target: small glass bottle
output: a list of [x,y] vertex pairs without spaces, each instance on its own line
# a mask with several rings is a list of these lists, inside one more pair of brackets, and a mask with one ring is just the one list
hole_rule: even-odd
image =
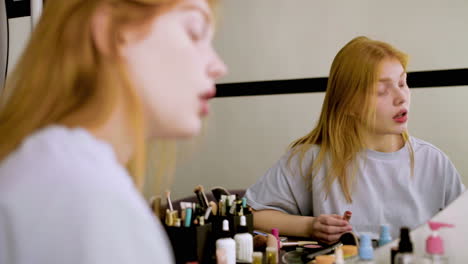
[[390,233],[390,229],[388,225],[381,225],[379,241],[378,246],[379,244],[379,247],[384,245],[390,243],[392,240]]
[[402,227],[400,231],[400,241],[398,247],[398,251],[396,255],[395,254],[394,264],[411,264],[414,262],[413,249],[413,245],[410,238],[409,233],[409,228],[407,227]]
[[230,237],[229,228],[229,221],[225,219],[224,221],[223,219],[222,232],[222,237],[217,240],[216,243],[216,249],[224,249],[226,258],[226,263],[229,264],[235,264],[236,262],[236,244],[234,240]]
[[366,234],[362,234],[360,237],[359,257],[359,260],[355,263],[364,264],[373,264],[374,262],[373,260],[374,256],[373,252],[372,243],[370,236]]
[[236,262],[241,263],[252,263],[253,245],[253,237],[248,231],[246,222],[246,218],[243,214],[241,217],[240,215],[240,226],[238,227],[238,231],[239,231],[234,237],[234,239],[236,243]]

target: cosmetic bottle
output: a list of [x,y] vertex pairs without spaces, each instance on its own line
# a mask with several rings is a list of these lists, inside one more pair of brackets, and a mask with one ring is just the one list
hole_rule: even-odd
[[359,257],[359,260],[354,263],[365,264],[372,264],[374,263],[373,259],[374,257],[372,243],[370,236],[366,234],[362,234],[360,237]]
[[383,245],[390,243],[392,240],[390,233],[390,230],[388,225],[381,225],[379,241],[378,245],[380,246],[385,246]]
[[222,231],[221,238],[219,238],[216,242],[216,249],[224,249],[226,258],[226,264],[236,264],[236,244],[234,240],[230,237],[229,226],[229,220],[225,219],[222,224]]
[[448,258],[444,254],[444,247],[442,238],[439,236],[438,231],[440,228],[447,227],[451,228],[454,227],[453,225],[439,222],[431,222],[431,220],[428,224],[433,233],[427,238],[426,243],[426,256],[423,257],[423,262],[421,263],[428,264],[448,264]]
[[409,228],[405,227],[402,227],[400,231],[400,241],[398,246],[398,250],[395,256],[394,263],[395,264],[413,264],[414,262],[413,249],[413,245],[410,239],[409,232]]
[[252,263],[253,245],[253,236],[249,233],[247,231],[246,217],[244,215],[240,216],[240,225],[238,228],[238,232],[234,237],[234,238],[236,245],[236,261],[239,263]]

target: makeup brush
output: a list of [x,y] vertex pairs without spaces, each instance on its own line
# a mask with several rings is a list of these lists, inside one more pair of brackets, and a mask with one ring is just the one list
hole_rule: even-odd
[[[278,240],[273,235],[269,234],[267,236],[261,235],[255,235],[253,239],[254,245],[255,250],[259,251],[259,249],[262,249],[267,247],[267,243],[271,243],[268,245],[271,246],[277,247],[278,246],[273,244]],[[297,246],[318,245],[318,242],[314,241],[299,241],[295,242],[280,242],[280,248],[295,246]]]
[[167,203],[171,212],[174,211],[170,196],[170,191],[168,190],[167,189],[166,194]]
[[211,201],[210,200],[209,204],[212,209],[212,213],[213,215],[217,215],[218,213],[218,206],[215,202]]
[[209,207],[209,202],[204,192],[204,189],[202,185],[199,185],[195,187],[194,191],[197,196],[198,200],[204,211]]
[[296,242],[280,242],[281,248],[285,247],[294,246],[299,246],[312,245],[316,245],[319,243],[315,241],[298,241]]
[[255,235],[253,238],[253,243],[255,252],[256,251],[261,251],[261,252],[265,251],[267,242],[267,236],[261,235]]
[[221,195],[224,195],[229,196],[230,194],[230,192],[226,189],[224,187],[216,186],[217,187],[213,187],[211,190],[212,193],[217,202],[219,202],[221,199]]
[[160,218],[161,214],[160,207],[161,209],[161,196],[159,195],[155,195],[157,196],[152,196],[150,199],[150,207],[154,214],[159,218]]

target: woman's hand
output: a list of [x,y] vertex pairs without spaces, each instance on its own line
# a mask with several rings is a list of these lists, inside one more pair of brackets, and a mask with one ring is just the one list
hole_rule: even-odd
[[323,243],[330,244],[338,241],[339,239],[344,233],[352,231],[352,226],[339,215],[322,215],[315,217],[312,221],[312,225],[311,236],[316,239]]

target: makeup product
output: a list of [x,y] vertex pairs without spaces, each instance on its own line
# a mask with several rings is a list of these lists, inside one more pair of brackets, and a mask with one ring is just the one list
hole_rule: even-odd
[[236,196],[237,195],[229,195],[228,198],[228,204],[230,207],[234,205],[235,204]]
[[260,235],[256,235],[253,237],[253,241],[254,249],[255,251],[259,251],[264,252],[266,248],[267,240],[267,236]]
[[182,206],[181,207],[181,219],[185,224],[186,214],[186,207]]
[[218,213],[218,206],[215,202],[211,201],[209,203],[211,208],[213,209],[211,210],[213,215],[217,215]]
[[346,232],[348,233],[344,233],[339,239],[340,242],[344,245],[354,245],[358,247],[359,247],[359,243],[358,239],[355,234],[354,232]]
[[278,249],[274,247],[267,247],[266,250],[266,254],[267,264],[277,264],[278,262]]
[[315,245],[316,245],[319,243],[315,241],[298,241],[296,242],[280,242],[280,248],[286,247],[297,246]]
[[257,230],[255,230],[253,231],[254,235],[260,235],[267,236],[267,233],[262,232]]
[[192,207],[192,203],[190,202],[180,202],[180,207],[181,209],[185,209],[191,207]]
[[152,211],[156,216],[156,217],[160,218],[161,212],[161,197],[162,196],[159,195],[151,197],[150,202],[150,206]]
[[235,201],[235,206],[236,204],[235,210],[236,210],[235,214],[239,216],[244,215],[244,209],[242,205],[242,200],[239,200]]
[[195,187],[194,191],[203,210],[206,210],[209,206],[209,202],[204,192],[204,189],[202,185],[199,185]]
[[185,211],[185,216],[184,227],[190,227],[192,218],[192,208],[186,208]]
[[454,225],[438,222],[433,222],[429,221],[428,224],[432,231],[431,235],[427,238],[426,243],[426,256],[424,256],[425,263],[430,264],[449,264],[448,258],[444,254],[444,247],[442,238],[438,235],[438,230],[445,227],[452,228],[454,227]]
[[169,209],[171,212],[174,211],[170,196],[170,192],[168,189],[166,192],[167,205],[168,203]]
[[208,207],[208,208],[205,212],[204,216],[205,220],[208,220],[209,216],[210,216],[212,211],[212,207]]
[[219,215],[222,216],[226,216],[226,209],[225,202],[221,200],[219,203],[219,213],[220,211]]
[[382,246],[391,242],[392,240],[390,233],[389,226],[387,225],[381,225],[380,230],[380,235],[378,243],[379,246]]
[[252,264],[263,264],[263,253],[261,252],[256,252],[258,251],[254,252],[253,251],[252,257],[253,259]]
[[236,244],[234,240],[230,237],[229,226],[229,222],[226,218],[225,220],[223,220],[221,236],[216,242],[216,249],[224,249],[226,260],[225,264],[235,264],[236,262]]
[[[276,237],[270,234],[265,234],[260,232],[261,234],[256,235],[253,237],[254,245],[254,249],[257,251],[264,251],[267,246],[273,247],[277,247],[276,240],[277,242]],[[314,241],[298,241],[296,242],[281,242],[280,244],[281,248],[287,247],[291,247],[296,246],[310,248],[322,248],[322,246],[318,245],[318,242]]]
[[243,208],[247,208],[247,199],[248,198],[244,197],[242,199],[242,206]]
[[413,245],[410,238],[409,232],[409,228],[408,227],[404,227],[400,229],[400,241],[398,247],[398,251],[396,255],[395,256],[394,263],[397,264],[408,264],[413,262]]
[[252,235],[248,232],[247,228],[246,217],[241,215],[240,220],[240,224],[238,228],[238,232],[234,237],[235,243],[236,241],[236,262],[241,263],[251,263],[252,261],[253,245],[253,239]]
[[279,249],[280,247],[281,249],[279,236],[279,232],[278,228],[272,228],[271,233],[277,240],[278,244],[277,248]]
[[277,249],[278,251],[278,241],[276,237],[271,234],[267,234],[267,238],[266,247],[273,247]]
[[312,249],[319,249],[324,248],[320,245],[309,244],[307,245],[302,246],[305,248]]
[[348,258],[353,257],[358,255],[358,250],[357,246],[351,245],[343,245],[341,248],[343,252],[344,258]]
[[218,186],[211,188],[211,191],[215,199],[219,202],[221,199],[221,195],[226,195],[226,196],[230,195],[229,191],[223,187]]
[[345,211],[344,216],[343,214],[343,219],[348,222],[350,221],[352,214],[352,212],[350,211]]
[[344,260],[344,256],[343,252],[342,247],[338,247],[335,251],[335,264],[345,264]]
[[335,256],[333,255],[320,255],[315,258],[315,263],[318,264],[333,264],[335,261]]
[[391,248],[391,262],[389,263],[394,264],[395,260],[395,257],[398,252],[398,248],[399,247],[395,246]]
[[235,215],[236,211],[236,206],[238,205],[234,202],[232,202],[230,206],[229,213],[231,215]]
[[167,226],[172,226],[172,218],[169,217],[171,217],[170,213],[170,209],[166,209],[165,220],[166,227]]
[[307,254],[307,255],[302,257],[305,261],[309,260],[313,260],[315,257],[327,254],[330,254],[339,247],[344,245],[340,242],[337,242],[337,243],[330,245],[322,249],[317,250],[313,250],[313,252],[312,253],[305,251]]
[[370,236],[366,234],[361,234],[360,238],[359,257],[359,261],[356,263],[363,264],[369,264],[374,263],[373,260],[374,256],[373,252],[372,243]]

